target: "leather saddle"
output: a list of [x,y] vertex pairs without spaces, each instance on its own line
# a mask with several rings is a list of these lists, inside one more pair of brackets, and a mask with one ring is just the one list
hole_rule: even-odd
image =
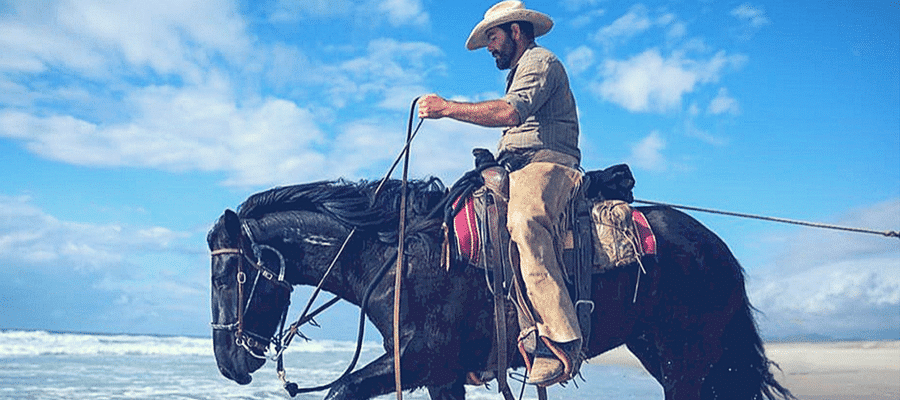
[[[563,242],[565,269],[570,278],[577,272],[577,262],[583,261],[590,266],[593,274],[639,261],[642,256],[655,253],[655,241],[652,230],[643,214],[629,205],[633,200],[634,178],[628,166],[621,164],[602,170],[587,172],[570,205]],[[487,150],[475,148],[476,169],[465,174],[450,190],[450,204],[445,211],[443,265],[449,269],[455,259],[471,266],[490,270],[492,265],[508,263],[509,234],[505,226],[509,188],[508,172],[498,164]]]
[[[605,169],[585,173],[582,184],[576,191],[565,222],[566,227],[562,245],[564,271],[567,276],[570,295],[575,305],[586,348],[590,337],[590,318],[594,305],[591,299],[592,275],[635,263],[640,263],[642,257],[656,253],[656,245],[652,230],[643,214],[629,205],[633,200],[632,189],[635,182],[628,165],[621,164]],[[475,148],[476,169],[465,174],[451,189],[444,220],[444,244],[441,263],[449,270],[452,266],[461,264],[483,269],[489,276],[488,281],[495,283],[491,289],[495,295],[513,299],[515,270],[510,255],[512,245],[506,223],[509,184],[508,171],[500,166],[489,151]],[[526,343],[526,349],[533,347]]]

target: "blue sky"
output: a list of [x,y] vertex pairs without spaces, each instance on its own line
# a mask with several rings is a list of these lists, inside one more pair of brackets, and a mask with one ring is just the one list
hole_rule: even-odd
[[[204,235],[224,209],[237,207],[249,194],[274,186],[337,178],[378,179],[400,149],[409,103],[418,95],[435,92],[450,98],[475,101],[500,97],[505,79],[486,51],[466,52],[464,40],[492,2],[419,0],[337,0],[236,2],[224,0],[175,0],[147,2],[0,1],[0,328],[209,335],[209,262]],[[900,230],[900,4],[895,1],[825,2],[723,1],[617,2],[598,0],[526,1],[526,5],[552,16],[556,27],[537,42],[555,52],[566,64],[579,108],[585,169],[628,162],[637,177],[637,198],[884,230]],[[747,270],[750,298],[761,312],[759,324],[767,338],[819,335],[835,338],[900,338],[900,248],[898,240],[693,213],[727,242]],[[437,175],[449,183],[471,167],[470,148],[494,148],[499,131],[444,120],[426,121],[413,147],[412,175]],[[346,306],[321,319],[324,337],[350,338],[346,321],[353,310]]]

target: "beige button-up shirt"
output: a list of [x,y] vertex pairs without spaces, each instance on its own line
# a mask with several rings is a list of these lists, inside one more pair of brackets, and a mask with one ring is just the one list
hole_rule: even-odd
[[545,48],[532,44],[524,53],[507,77],[507,90],[504,99],[517,110],[520,119],[518,125],[505,129],[499,145],[499,153],[549,149],[570,155],[580,161],[581,155],[578,145],[579,127],[575,100],[570,88],[568,77],[562,64],[554,54]]

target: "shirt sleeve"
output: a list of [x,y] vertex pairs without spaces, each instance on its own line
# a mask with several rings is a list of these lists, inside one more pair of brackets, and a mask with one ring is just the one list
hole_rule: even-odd
[[517,110],[520,124],[531,116],[546,103],[553,94],[554,90],[552,75],[553,60],[541,57],[534,60],[529,60],[519,65],[504,99]]

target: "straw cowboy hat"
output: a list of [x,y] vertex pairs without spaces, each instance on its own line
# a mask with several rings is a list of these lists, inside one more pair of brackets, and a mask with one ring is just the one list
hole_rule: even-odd
[[483,20],[477,24],[471,33],[466,43],[467,50],[475,50],[487,46],[488,42],[487,31],[492,28],[509,22],[520,21],[526,21],[532,23],[534,27],[534,36],[537,37],[546,34],[553,27],[553,22],[550,17],[542,13],[535,11],[526,9],[521,1],[511,0],[507,0],[499,3],[490,8],[485,14]]

